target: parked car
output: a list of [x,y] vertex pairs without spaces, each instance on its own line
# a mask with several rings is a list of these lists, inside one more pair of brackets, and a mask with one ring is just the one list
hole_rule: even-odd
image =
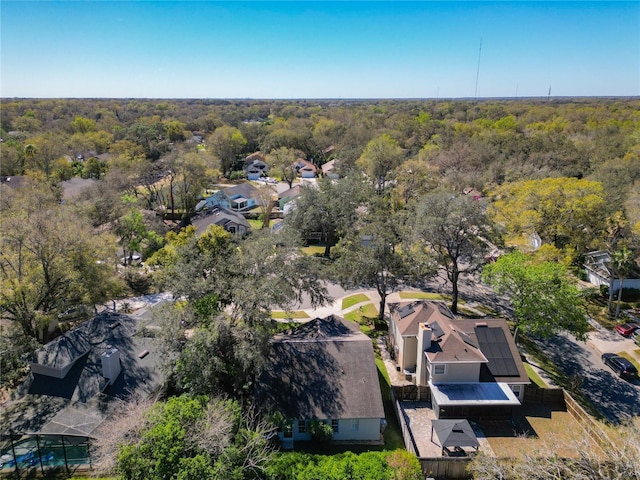
[[602,355],[602,359],[605,365],[609,366],[614,372],[622,378],[633,378],[637,377],[638,373],[636,368],[628,359],[619,356],[613,353],[605,353]]
[[140,254],[133,254],[132,256],[128,257],[121,257],[120,261],[122,265],[127,265],[128,262],[131,261],[131,264],[134,265],[138,264],[141,262],[142,258]]
[[79,305],[68,308],[62,312],[58,314],[58,322],[68,322],[82,319],[86,319],[90,317],[92,313],[91,309],[87,306],[83,305]]
[[630,337],[636,330],[640,329],[640,325],[639,325],[635,323],[626,323],[624,324],[618,325],[615,327],[615,331],[625,337]]

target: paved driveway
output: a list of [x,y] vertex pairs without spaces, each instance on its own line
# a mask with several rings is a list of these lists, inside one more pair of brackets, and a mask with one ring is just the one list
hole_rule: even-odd
[[[581,342],[566,334],[561,334],[551,339],[538,341],[539,346],[546,352],[553,361],[567,376],[574,377],[581,382],[580,390],[593,404],[610,423],[618,424],[632,416],[640,415],[640,384],[637,380],[632,383],[620,378],[608,367],[603,364],[601,358],[602,351],[596,349],[604,346],[609,351],[618,352],[624,350],[628,351],[632,345],[631,341],[623,338],[611,332],[602,331],[590,335],[597,335],[596,341]],[[610,345],[617,345],[615,349]]]

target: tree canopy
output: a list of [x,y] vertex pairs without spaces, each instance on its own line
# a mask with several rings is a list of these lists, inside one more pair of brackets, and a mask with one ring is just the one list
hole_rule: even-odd
[[437,263],[443,268],[452,287],[452,311],[456,314],[459,294],[458,287],[460,276],[476,272],[487,261],[487,257],[495,247],[491,242],[499,240],[492,222],[485,213],[484,204],[470,196],[441,191],[427,195],[421,198],[415,209],[415,224],[413,230],[415,241],[427,248],[433,255]]
[[502,256],[494,263],[487,264],[483,272],[483,278],[500,292],[508,294],[513,305],[513,313],[517,328],[525,332],[544,337],[549,337],[560,331],[566,331],[583,340],[589,328],[585,311],[582,306],[582,298],[577,287],[562,264],[555,262],[536,262],[529,256],[518,251]]
[[491,208],[497,221],[504,224],[511,234],[537,233],[545,243],[550,243],[561,249],[568,249],[580,255],[594,247],[593,240],[599,241],[604,230],[606,217],[605,201],[602,186],[599,182],[574,178],[548,178],[539,180],[528,180],[505,184],[492,192],[493,201]]

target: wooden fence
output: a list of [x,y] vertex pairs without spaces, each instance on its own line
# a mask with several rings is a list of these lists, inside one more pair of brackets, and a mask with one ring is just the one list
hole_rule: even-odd
[[[468,464],[473,460],[468,457],[437,457],[433,458],[419,457],[417,445],[400,406],[400,401],[405,400],[410,401],[430,399],[430,392],[428,387],[418,387],[414,385],[406,386],[393,386],[390,391],[395,414],[399,422],[406,449],[417,456],[422,468],[422,472],[426,477],[441,478],[456,480],[467,480],[472,477],[467,471]],[[548,388],[526,387],[524,393],[524,403],[540,403],[553,406],[566,411],[581,425],[593,443],[603,450],[613,448],[611,440],[601,428],[563,388]]]
[[467,468],[472,459],[468,457],[440,457],[436,458],[419,458],[423,473],[428,478],[442,478],[460,480],[467,480],[473,477],[467,472]]
[[431,401],[430,388],[429,386],[405,385],[395,385],[391,387],[391,389],[393,394],[398,401]]
[[[472,459],[468,457],[438,457],[432,458],[420,457],[415,439],[400,406],[400,399],[396,397],[396,393],[405,394],[410,397],[415,396],[425,395],[425,387],[407,386],[406,389],[399,387],[392,387],[391,392],[391,397],[394,408],[394,412],[400,425],[406,450],[417,456],[421,466],[423,474],[427,477],[440,478],[445,478],[453,480],[467,480],[471,478],[470,474],[466,470],[469,463]],[[427,394],[429,392],[428,387],[426,387]]]
[[418,456],[418,451],[416,443],[411,430],[407,424],[407,420],[404,415],[400,406],[399,399],[396,398],[396,393],[395,388],[391,388],[391,399],[394,406],[394,412],[398,421],[400,425],[405,446],[406,450]]
[[572,416],[584,429],[591,440],[605,452],[615,447],[613,445],[611,440],[608,436],[597,423],[596,421],[592,419],[570,394],[564,391],[564,399],[566,404],[567,410]]
[[523,403],[536,403],[555,406],[562,410],[566,409],[564,390],[561,388],[540,388],[532,386],[526,386],[524,392]]

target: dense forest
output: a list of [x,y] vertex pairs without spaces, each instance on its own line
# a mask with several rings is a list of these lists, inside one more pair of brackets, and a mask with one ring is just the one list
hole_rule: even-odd
[[[248,458],[231,457],[228,447],[243,451],[245,438],[260,440],[263,424],[247,426],[242,413],[276,327],[270,320],[272,309],[291,310],[306,294],[316,306],[329,299],[323,281],[375,289],[380,295],[378,327],[384,324],[385,297],[403,284],[417,287],[440,271],[446,275],[456,313],[459,279],[485,270],[485,280],[514,297],[514,323],[521,331],[543,336],[566,330],[582,338],[588,328],[574,277],[589,250],[610,249],[614,267],[622,278],[637,267],[640,232],[640,98],[571,99],[571,98],[496,100],[179,100],[125,99],[3,99],[0,114],[0,155],[2,231],[0,259],[2,331],[2,385],[17,384],[25,373],[25,355],[57,332],[50,325],[71,309],[156,290],[169,290],[182,301],[164,311],[164,329],[159,339],[165,352],[169,393],[209,396],[215,391],[232,400],[212,400],[216,411],[233,411],[236,418],[215,459],[204,452],[212,446],[194,448],[191,468],[209,478],[224,478],[213,471],[234,472],[225,478],[262,478],[267,456],[257,460],[249,477],[238,467]],[[318,178],[315,187],[304,187],[278,236],[259,226],[244,238],[215,227],[198,236],[190,223],[200,200],[217,185],[244,182],[244,158],[261,151],[274,177],[291,185],[300,181],[292,164],[302,158],[318,167],[334,160],[338,179]],[[132,447],[119,450],[119,472],[130,478],[144,478],[135,461],[147,454]],[[203,396],[192,405],[185,399],[166,404],[177,416],[190,414],[195,426],[208,407]],[[317,233],[323,241],[323,253],[300,255],[300,247]],[[81,193],[66,195],[63,182],[73,179],[88,180]],[[263,227],[269,226],[268,210],[256,212]],[[528,288],[538,293],[521,302],[517,295]],[[151,430],[168,428],[159,414]],[[119,440],[147,437],[140,430]],[[613,297],[607,307],[613,319]],[[367,462],[389,461],[372,456]],[[139,253],[145,265],[133,261]]]

